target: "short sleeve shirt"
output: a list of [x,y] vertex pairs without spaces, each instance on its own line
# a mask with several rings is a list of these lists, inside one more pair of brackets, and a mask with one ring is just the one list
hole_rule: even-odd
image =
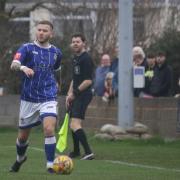
[[44,102],[54,100],[56,100],[57,94],[57,86],[54,74],[54,71],[58,69],[60,66],[62,55],[61,50],[56,47],[52,45],[51,44],[48,48],[44,48],[39,46],[35,43],[26,43],[21,46],[17,51],[14,57],[13,61],[21,64],[30,68],[34,70],[34,76],[32,77],[27,77],[23,72],[22,76],[21,99],[26,101],[35,102]]
[[[83,52],[80,56],[74,56],[73,61],[73,89],[77,89],[81,83],[85,80],[92,80],[93,72],[93,64],[92,59],[88,53],[87,52]],[[90,86],[89,88],[84,91],[87,91],[91,89],[91,87]]]

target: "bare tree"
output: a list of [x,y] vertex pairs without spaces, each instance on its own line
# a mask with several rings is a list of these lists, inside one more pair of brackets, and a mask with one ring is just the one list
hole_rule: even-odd
[[53,2],[55,6],[52,10],[58,21],[59,18],[59,24],[61,25],[60,29],[61,29],[63,33],[63,37],[69,40],[70,35],[76,32],[80,32],[86,35],[89,43],[89,48],[93,57],[95,65],[97,64],[99,59],[99,55],[106,52],[113,56],[115,55],[116,44],[117,40],[117,4],[113,0],[107,1],[100,0],[95,3],[89,3],[85,0],[80,3],[74,3],[76,2],[68,3],[63,2],[65,1],[60,1],[54,0]]
[[169,0],[169,1],[162,0],[156,1],[158,0],[148,0],[142,1],[138,0],[134,0],[134,44],[139,44],[139,42],[142,46],[147,47],[152,43],[153,43],[156,38],[160,37],[163,33],[165,31],[170,28],[171,28],[179,29],[180,21],[179,23],[179,18],[180,14],[179,11],[180,1],[173,1]]

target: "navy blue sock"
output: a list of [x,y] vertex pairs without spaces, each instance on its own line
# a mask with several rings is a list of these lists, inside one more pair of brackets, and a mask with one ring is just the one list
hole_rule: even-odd
[[47,162],[47,168],[52,167],[55,155],[56,144],[56,140],[55,136],[50,136],[52,137],[45,137],[45,151]]
[[16,145],[17,157],[17,161],[19,161],[19,162],[23,160],[27,149],[29,144],[28,143],[27,141],[22,141],[18,139],[17,138]]

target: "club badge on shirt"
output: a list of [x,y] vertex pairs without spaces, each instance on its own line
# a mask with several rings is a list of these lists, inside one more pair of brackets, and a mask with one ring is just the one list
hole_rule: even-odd
[[57,54],[54,54],[54,59],[56,62],[57,58]]

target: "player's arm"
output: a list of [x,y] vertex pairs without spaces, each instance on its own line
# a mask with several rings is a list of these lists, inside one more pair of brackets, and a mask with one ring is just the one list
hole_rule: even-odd
[[10,69],[11,67],[11,70],[19,71],[21,67],[21,64],[17,62],[14,62],[14,60],[11,64]]
[[17,71],[21,71],[23,72],[29,77],[34,75],[34,71],[30,68],[26,67],[28,66],[21,65],[21,61],[22,63],[25,58],[26,53],[25,48],[26,47],[22,46],[15,55],[10,67],[11,69],[12,70]]
[[60,67],[61,62],[62,54],[59,49],[55,55],[54,53],[54,58],[57,58],[55,59],[54,70],[54,74],[59,90],[60,88],[60,82],[61,84],[60,80],[60,76],[61,72],[60,74],[61,66]]
[[21,71],[25,73],[26,75],[26,76],[30,77],[34,75],[34,71],[30,68],[26,67],[28,66],[23,66],[20,64],[16,62],[12,62],[11,67],[11,69],[17,71]]
[[56,71],[60,71],[61,69],[61,68],[60,64],[61,66],[62,54],[61,52],[58,48],[57,52],[56,56],[57,55],[56,61],[54,65],[54,70]]

